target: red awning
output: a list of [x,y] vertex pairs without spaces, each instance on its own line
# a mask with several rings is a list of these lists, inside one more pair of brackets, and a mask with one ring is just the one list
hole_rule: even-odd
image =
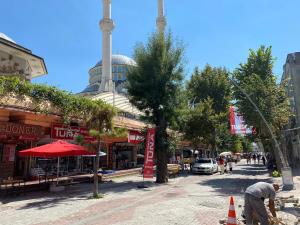
[[25,150],[19,151],[18,155],[22,157],[26,156],[37,157],[47,158],[58,157],[73,156],[86,155],[95,154],[95,153],[87,151],[85,147],[78,145],[73,144],[60,140],[57,141],[52,143],[37,147]]

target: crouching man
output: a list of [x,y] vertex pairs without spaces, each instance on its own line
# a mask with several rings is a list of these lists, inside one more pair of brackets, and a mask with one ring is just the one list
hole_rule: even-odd
[[249,225],[253,225],[253,220],[254,214],[256,215],[261,225],[269,225],[267,209],[266,209],[264,204],[264,200],[268,198],[269,200],[269,209],[274,218],[276,216],[274,199],[275,200],[276,193],[279,189],[279,185],[277,184],[271,184],[264,182],[258,182],[248,187],[245,192],[245,208],[244,212],[246,219],[246,224]]

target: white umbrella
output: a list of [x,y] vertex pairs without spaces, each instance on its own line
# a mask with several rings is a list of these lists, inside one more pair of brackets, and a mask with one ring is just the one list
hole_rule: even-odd
[[137,154],[137,158],[144,158],[144,155],[142,154]]
[[229,156],[230,155],[231,157],[232,153],[230,152],[223,152],[218,155],[223,156]]
[[[99,154],[100,158],[101,156],[105,156],[108,155],[104,152],[100,151]],[[96,157],[96,155],[81,155],[84,157]]]

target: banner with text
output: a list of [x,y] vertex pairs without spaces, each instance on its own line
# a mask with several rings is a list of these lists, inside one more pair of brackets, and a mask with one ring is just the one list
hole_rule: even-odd
[[140,144],[144,139],[144,137],[140,131],[130,130],[129,129],[128,136],[128,142],[134,144]]
[[251,134],[251,133],[255,134],[255,129],[254,129],[251,127],[249,127],[246,125],[242,116],[239,112],[237,107],[231,106],[230,107],[230,120],[231,134],[236,135],[240,135]]
[[89,135],[88,129],[83,127],[75,126],[68,126],[61,124],[53,124],[51,130],[51,138],[55,139],[66,140],[74,140],[76,136],[76,135],[80,135],[83,137],[85,141],[95,141],[95,138]]
[[155,141],[155,128],[149,128],[147,131],[146,141],[146,145],[144,163],[144,173],[143,171],[144,178],[153,178],[153,173],[154,159]]

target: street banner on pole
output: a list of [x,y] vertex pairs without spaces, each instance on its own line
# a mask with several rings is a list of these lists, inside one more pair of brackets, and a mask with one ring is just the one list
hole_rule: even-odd
[[249,134],[253,133],[254,135],[254,129],[251,127],[249,127],[246,125],[242,116],[238,111],[238,108],[233,106],[230,106],[230,124],[231,130],[230,128],[231,134],[236,135],[240,134],[241,135]]
[[153,173],[154,159],[155,141],[155,128],[150,128],[147,130],[146,145],[144,163],[144,170],[143,174],[144,178],[153,178]]

